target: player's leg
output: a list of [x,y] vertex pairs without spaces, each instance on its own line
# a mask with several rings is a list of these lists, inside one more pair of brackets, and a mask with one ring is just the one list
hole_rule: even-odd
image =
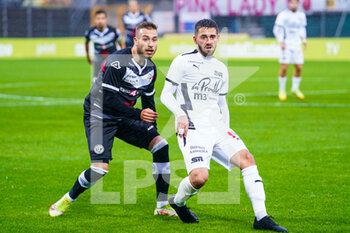
[[213,159],[227,169],[230,170],[235,166],[240,167],[242,173],[244,185],[249,198],[250,198],[253,208],[256,217],[254,221],[254,228],[259,229],[266,229],[278,231],[285,231],[285,229],[279,226],[270,219],[267,215],[265,204],[265,194],[262,179],[259,174],[255,161],[254,157],[248,150],[244,143],[240,138],[233,130],[229,129],[228,131],[222,134],[223,135],[214,146],[213,155]]
[[303,99],[305,98],[304,94],[300,91],[301,73],[302,69],[302,64],[295,64],[294,67],[295,65],[292,81],[292,91],[299,99]]
[[86,134],[88,141],[89,149],[91,160],[91,167],[85,170],[79,175],[70,191],[67,193],[59,200],[51,206],[49,212],[50,216],[54,217],[62,215],[74,201],[76,201],[79,195],[85,191],[93,185],[106,174],[108,173],[108,167],[109,161],[112,157],[111,155],[111,151],[113,144],[114,135],[117,129],[115,124],[104,123],[100,120],[94,118],[90,123],[90,116],[85,114],[84,118],[84,122]]
[[287,74],[288,64],[284,63],[282,63],[280,64],[279,79],[278,77],[279,85],[279,98],[281,101],[285,101],[287,99],[286,86],[287,78]]
[[271,220],[271,219],[267,214],[265,203],[265,195],[263,183],[262,179],[259,174],[253,155],[247,150],[241,150],[231,157],[230,162],[240,167],[246,192],[251,201],[255,215],[254,226],[255,229],[272,230],[278,232],[286,232],[288,231]]
[[150,123],[144,121],[140,121],[131,119],[124,119],[119,123],[119,127],[117,132],[115,136],[124,141],[132,145],[148,150],[152,153],[153,157],[153,169],[152,173],[156,183],[157,201],[157,206],[154,212],[155,215],[166,215],[175,216],[176,214],[175,212],[169,204],[167,199],[170,180],[169,146],[167,141],[160,136],[156,128]]
[[175,216],[176,212],[173,209],[169,204],[168,199],[168,192],[170,181],[170,172],[169,151],[169,147],[168,142],[159,135],[154,137],[150,143],[148,149],[153,155],[153,169],[152,173],[156,184],[157,202],[157,207],[154,212],[155,215],[166,215]]
[[[201,187],[205,184],[208,179],[209,174],[208,173],[210,162],[213,145],[212,140],[210,140],[210,135],[205,135],[205,132],[200,133],[197,128],[197,130],[190,130],[189,129],[185,144],[185,139],[178,137],[178,143],[184,157],[185,162],[187,170],[189,176],[185,177],[180,183],[177,193],[169,199],[170,203],[176,211],[181,220],[185,223],[198,223],[199,221],[197,217],[194,213],[190,211],[186,205],[186,201],[197,193]],[[210,133],[210,130],[206,131]]]

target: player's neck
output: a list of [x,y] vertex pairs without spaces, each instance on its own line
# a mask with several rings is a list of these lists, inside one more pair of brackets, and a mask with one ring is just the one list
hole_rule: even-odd
[[209,59],[213,57],[213,55],[204,54],[198,47],[197,50],[199,53],[200,54],[202,54],[200,55],[207,59]]
[[99,28],[97,27],[98,32],[99,31],[102,32],[108,27],[106,25],[101,28]]
[[145,62],[146,58],[143,56],[139,54],[138,55],[137,49],[134,45],[131,49],[131,52],[134,59],[142,68],[145,64]]

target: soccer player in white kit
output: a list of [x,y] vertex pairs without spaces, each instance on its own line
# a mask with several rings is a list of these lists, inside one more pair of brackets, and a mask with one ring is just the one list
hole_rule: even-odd
[[[241,168],[246,191],[252,203],[255,214],[254,228],[272,230],[280,232],[287,232],[287,230],[273,222],[266,212],[264,187],[252,154],[248,151],[244,143],[234,131],[230,129],[229,109],[225,97],[228,91],[229,80],[227,67],[213,56],[219,38],[217,25],[215,21],[208,19],[203,19],[196,23],[193,39],[198,48],[192,52],[180,55],[174,59],[169,69],[161,96],[161,102],[174,113],[176,120],[176,128],[178,143],[183,155],[189,176],[183,179],[179,186],[177,194],[170,197],[169,202],[184,223],[199,223],[197,216],[186,207],[186,200],[197,193],[202,186],[207,182],[211,158],[230,171],[235,165]],[[176,91],[176,98],[173,96]]]
[[284,10],[277,15],[273,32],[277,40],[280,44],[281,50],[279,61],[281,65],[279,76],[279,100],[284,101],[287,99],[286,86],[287,77],[286,77],[288,65],[290,64],[294,64],[295,68],[293,75],[292,82],[292,93],[296,95],[300,99],[304,99],[304,94],[300,91],[299,87],[301,80],[301,73],[303,62],[304,64],[303,52],[301,44],[303,43],[305,48],[307,47],[306,34],[306,28],[307,22],[306,18],[305,13],[298,11],[299,4],[299,0],[288,0],[288,9]]

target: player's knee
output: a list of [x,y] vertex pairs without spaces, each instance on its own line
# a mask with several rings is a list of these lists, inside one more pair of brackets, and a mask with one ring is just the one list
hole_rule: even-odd
[[108,173],[108,170],[104,170],[103,168],[91,166],[90,168],[81,173],[81,174],[78,179],[79,182],[82,187],[88,188],[92,186],[94,184],[106,174]]
[[255,165],[255,160],[253,155],[246,150],[243,150],[239,152],[240,154],[240,165],[241,169],[243,169],[247,167]]
[[190,177],[190,181],[193,186],[193,187],[198,189],[200,188],[207,182],[208,178],[208,171],[206,170],[201,169],[199,170],[195,170],[191,172]]
[[91,167],[98,168],[100,168],[108,172],[109,167],[109,163],[108,162],[103,160],[105,162],[93,162],[91,165]]

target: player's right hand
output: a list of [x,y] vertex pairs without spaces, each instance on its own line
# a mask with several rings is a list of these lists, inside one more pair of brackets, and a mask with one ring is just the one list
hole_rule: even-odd
[[281,42],[280,45],[282,50],[285,50],[286,48],[286,44],[283,42]]
[[157,119],[159,117],[158,113],[154,112],[152,109],[148,108],[141,110],[141,117],[140,115],[141,120],[151,123],[154,123]]
[[182,138],[182,136],[187,137],[189,123],[188,118],[186,115],[182,115],[177,118],[177,125],[176,132],[179,137]]

